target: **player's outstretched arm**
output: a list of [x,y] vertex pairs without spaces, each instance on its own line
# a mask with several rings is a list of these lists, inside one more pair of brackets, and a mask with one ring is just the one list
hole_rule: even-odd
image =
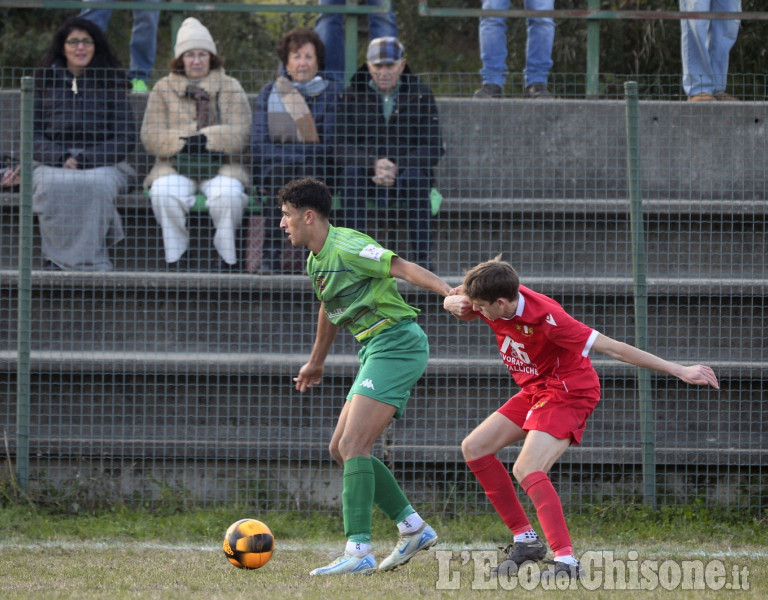
[[600,334],[595,341],[592,347],[594,350],[626,363],[670,374],[679,378],[687,383],[697,385],[708,385],[719,390],[719,383],[713,370],[708,366],[700,365],[685,366],[665,360],[657,356],[639,349],[635,347]]
[[464,321],[471,321],[479,318],[479,315],[472,310],[472,303],[468,300],[466,296],[459,294],[452,294],[444,299],[444,309],[452,314],[458,319]]
[[334,340],[338,332],[339,328],[330,321],[325,313],[324,304],[321,304],[318,316],[318,320],[316,337],[311,355],[309,360],[306,364],[302,366],[298,374],[294,379],[296,390],[303,392],[321,382],[324,368],[324,364]]
[[452,288],[444,281],[439,277],[428,270],[415,263],[407,261],[399,257],[395,256],[392,260],[390,268],[390,276],[403,280],[427,290],[435,292],[446,297]]

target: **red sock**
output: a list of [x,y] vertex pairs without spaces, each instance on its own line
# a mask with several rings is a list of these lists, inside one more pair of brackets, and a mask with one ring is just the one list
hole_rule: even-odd
[[528,474],[520,483],[523,488],[534,504],[545,537],[556,557],[573,553],[571,540],[564,516],[561,502],[558,495],[546,473],[539,471]]
[[531,525],[518,498],[510,475],[502,463],[495,455],[490,454],[474,460],[467,461],[467,465],[475,475],[483,488],[487,497],[508,528],[515,534],[525,533],[531,529]]

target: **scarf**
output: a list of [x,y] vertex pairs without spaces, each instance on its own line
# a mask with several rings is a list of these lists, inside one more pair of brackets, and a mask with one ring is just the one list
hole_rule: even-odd
[[196,85],[192,84],[188,84],[185,91],[185,96],[195,101],[196,106],[197,126],[198,130],[208,126],[215,125],[218,123],[218,118],[215,105],[211,100],[207,91]]
[[268,99],[268,127],[271,140],[277,143],[316,143],[320,141],[312,114],[305,100],[305,96],[316,96],[323,92],[327,86],[327,82],[320,76],[316,76],[308,82],[304,83],[293,82],[284,75],[279,75],[274,83]]

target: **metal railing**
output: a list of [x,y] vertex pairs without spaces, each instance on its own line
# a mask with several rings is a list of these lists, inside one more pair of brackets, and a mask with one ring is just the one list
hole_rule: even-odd
[[[484,10],[480,8],[458,8],[430,6],[429,0],[418,0],[418,12],[422,17],[475,18],[485,17],[578,19],[587,21],[586,62],[586,96],[590,98],[599,97],[600,51],[600,21],[631,20],[731,19],[748,20],[768,20],[768,11],[730,12],[691,12],[659,10],[655,11],[606,10],[600,8],[600,0],[587,0],[587,9],[562,9],[547,11],[517,9],[501,10]],[[345,72],[347,81],[357,68],[358,44],[358,18],[373,13],[387,13],[391,10],[393,0],[384,0],[380,6],[358,5],[358,0],[347,0],[346,5],[324,6],[313,4],[271,4],[188,2],[181,0],[173,0],[159,4],[150,2],[118,0],[114,2],[89,2],[89,9],[146,10],[209,12],[274,13],[338,13],[346,15],[345,30]],[[0,0],[0,7],[17,8],[69,9],[83,8],[82,0]],[[174,35],[180,24],[180,16],[173,24]]]
[[586,70],[587,80],[586,93],[587,97],[597,97],[599,93],[599,66],[600,42],[599,21],[604,20],[660,20],[711,19],[768,20],[768,12],[761,11],[745,12],[703,12],[600,10],[600,0],[587,0],[587,10],[554,10],[550,11],[528,10],[492,10],[430,7],[428,0],[419,0],[419,14],[426,17],[479,17],[534,18],[579,19],[587,21],[587,51]]
[[[358,18],[373,13],[390,13],[393,0],[383,0],[382,5],[358,5],[356,0],[347,0],[346,5],[334,6],[322,6],[314,4],[261,4],[239,3],[187,2],[180,0],[172,0],[160,4],[151,2],[117,0],[113,2],[102,2],[96,1],[87,3],[90,9],[171,11],[177,13],[188,11],[196,12],[261,13],[333,13],[346,15],[345,28],[345,73],[348,80],[357,68],[358,42],[357,36],[358,26]],[[83,9],[82,0],[0,0],[0,8]],[[173,39],[181,23],[181,15],[176,14],[172,23]]]

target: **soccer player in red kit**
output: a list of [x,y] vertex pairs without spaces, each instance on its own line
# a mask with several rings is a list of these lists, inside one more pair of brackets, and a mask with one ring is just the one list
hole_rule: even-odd
[[572,443],[579,444],[588,419],[600,398],[600,382],[588,356],[593,350],[629,364],[671,374],[690,384],[707,385],[720,389],[712,368],[703,365],[685,366],[667,361],[647,352],[610,338],[573,318],[555,301],[520,284],[518,275],[512,266],[497,258],[471,268],[461,286],[454,289],[444,302],[444,308],[461,320],[468,321],[480,318],[486,321],[495,333],[501,357],[521,390],[471,432],[462,442],[463,456],[497,512],[514,535],[514,541],[504,550],[509,554],[494,572],[512,576],[524,562],[542,560],[548,550],[533,530],[518,498],[509,472],[496,455],[503,448],[521,440],[523,445],[512,469],[513,474],[534,505],[544,535],[554,554],[554,565],[541,573],[541,577],[554,577],[559,573],[575,579],[584,574],[574,554],[560,499],[548,476],[549,470]]

